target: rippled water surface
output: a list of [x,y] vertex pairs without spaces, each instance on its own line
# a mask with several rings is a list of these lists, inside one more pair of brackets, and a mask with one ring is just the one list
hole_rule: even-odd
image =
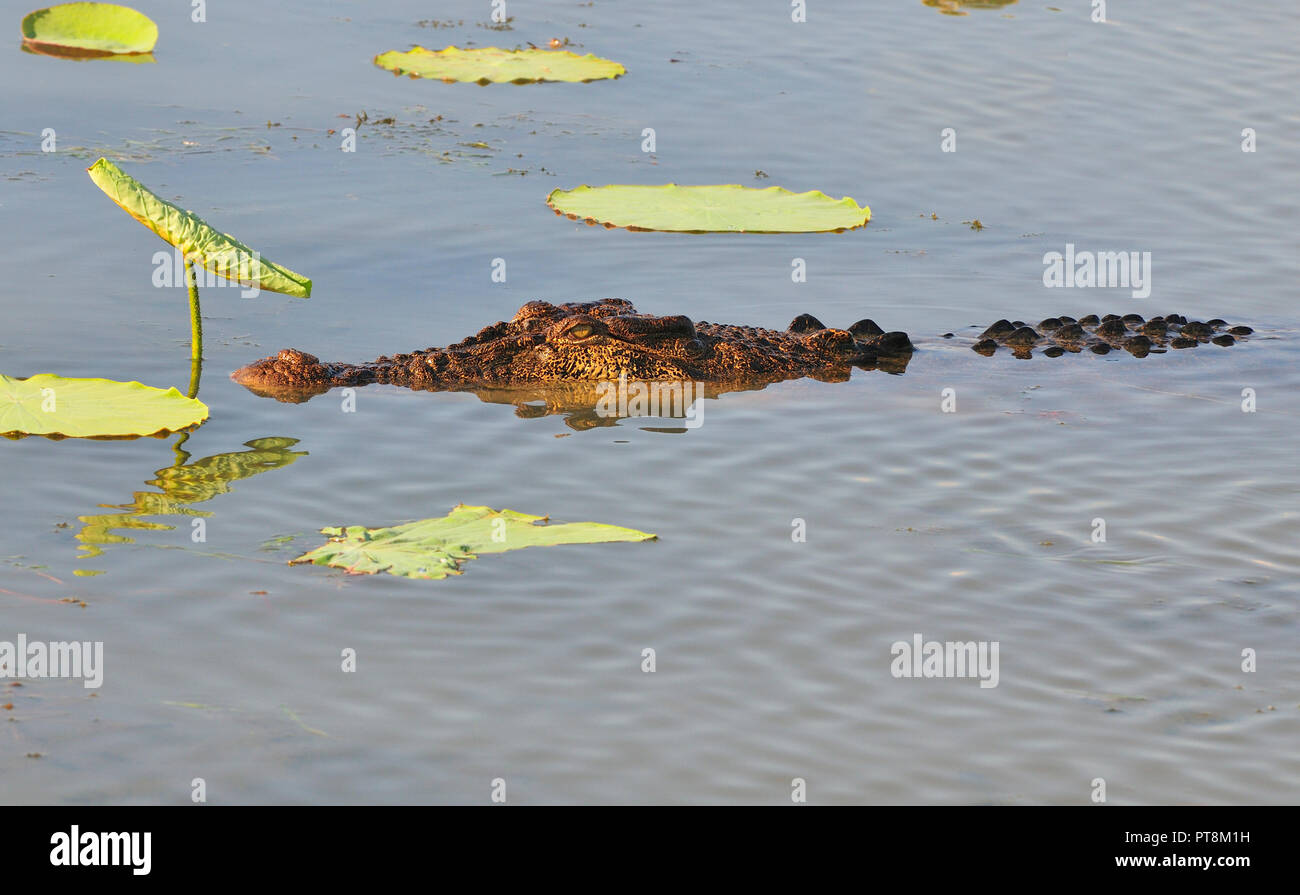
[[[101,155],[316,283],[311,300],[206,290],[205,424],[185,440],[0,442],[0,639],[103,640],[106,683],[93,694],[72,680],[1,689],[0,798],[7,802],[182,802],[201,776],[212,802],[484,802],[500,776],[512,802],[789,802],[792,777],[807,780],[810,802],[1086,803],[1099,776],[1112,803],[1296,802],[1300,787],[1296,434],[1300,433],[1295,15],[1277,3],[1110,3],[1111,23],[1091,23],[1089,3],[1019,3],[957,16],[918,1],[809,5],[808,22],[794,25],[780,3],[511,4],[513,31],[487,31],[488,3],[439,3],[437,29],[428,3],[224,3],[201,25],[174,4],[136,2],[162,30],[155,63],[73,62],[21,53],[14,38],[0,57],[6,93],[0,136],[0,373],[54,372],[185,386],[188,333],[184,291],[151,286],[157,239],[108,202],[82,170]],[[700,428],[668,434],[659,420],[582,429],[469,396],[366,387],[346,414],[338,392],[296,406],[252,396],[225,373],[288,344],[345,361],[456,341],[535,298],[557,300],[628,297],[643,311],[779,328],[803,311],[840,327],[865,316],[910,333],[920,347],[903,375],[858,371],[849,382],[796,381],[710,399]],[[327,524],[383,525],[442,514],[460,501],[655,531],[657,542],[566,547],[482,557],[457,578],[427,583],[286,565]],[[872,224],[846,234],[701,236],[604,230],[554,216],[543,200],[558,185],[673,182],[814,188],[870,204]],[[996,319],[1132,312],[1224,318],[1258,328],[1248,343],[1149,356],[977,357],[961,338]],[[628,66],[617,82],[480,87],[396,78],[370,64],[374,53],[413,45],[542,43],[558,36]],[[923,637],[1000,643],[1000,684],[891,676],[891,643]],[[1153,291],[1044,288],[1042,257],[1065,247],[1152,252]],[[356,153],[339,152],[339,133],[365,111]],[[492,259],[507,259],[508,282],[491,281]],[[791,282],[792,258],[806,259],[807,283]],[[55,128],[58,152],[40,152],[43,129]],[[357,650],[357,673],[339,671],[345,648]],[[1258,152],[1242,152],[1242,129],[1256,130]],[[643,128],[655,128],[656,153],[642,153]],[[641,671],[643,649],[656,650],[657,671]],[[939,151],[949,126],[958,151]]]

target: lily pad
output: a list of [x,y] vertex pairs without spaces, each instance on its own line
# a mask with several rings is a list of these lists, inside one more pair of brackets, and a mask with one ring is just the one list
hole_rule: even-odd
[[683,186],[670,184],[662,185],[610,185],[601,187],[581,186],[571,190],[556,189],[548,195],[547,204],[558,214],[611,228],[687,232],[816,232],[839,231],[864,226],[870,219],[870,209],[845,196],[838,201],[819,191],[795,193],[777,186],[760,189],[738,185]]
[[95,56],[150,53],[158,40],[158,27],[149,17],[129,7],[106,3],[74,2],[33,11],[23,19],[21,27],[24,43],[34,49],[57,54]]
[[186,259],[216,274],[246,286],[256,285],[261,289],[303,298],[310,297],[312,280],[261,258],[260,254],[233,237],[216,230],[196,215],[162,199],[107,159],[101,158],[86,170],[93,182],[125,211],[164,240],[182,251]]
[[439,79],[448,82],[505,83],[525,83],[549,81],[578,82],[616,78],[626,73],[625,67],[619,63],[590,54],[584,56],[568,51],[540,49],[507,50],[495,47],[462,49],[452,46],[436,51],[417,46],[406,52],[390,51],[376,55],[373,63],[398,75],[406,74],[413,78]]
[[355,574],[374,574],[382,572],[401,577],[435,579],[462,573],[461,564],[484,553],[498,553],[535,546],[654,540],[656,535],[608,524],[590,523],[545,524],[549,517],[530,515],[512,510],[460,504],[444,517],[427,519],[387,528],[352,526],[320,529],[331,539],[327,543],[292,560],[290,564],[309,563],[340,568]]
[[125,382],[96,378],[71,378],[50,374],[38,374],[25,379],[0,375],[0,435],[59,435],[67,437],[112,438],[152,435],[186,428],[208,418],[208,407],[200,401],[185,397],[174,387],[166,390],[147,386],[135,381]]

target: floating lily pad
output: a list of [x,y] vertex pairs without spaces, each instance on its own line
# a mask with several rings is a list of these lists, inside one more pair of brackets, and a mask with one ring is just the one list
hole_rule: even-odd
[[444,517],[427,519],[387,528],[368,528],[361,526],[321,529],[330,542],[291,560],[289,564],[308,563],[336,567],[355,574],[385,573],[408,578],[440,579],[453,574],[462,574],[461,564],[484,553],[498,553],[535,546],[654,540],[656,535],[621,527],[598,523],[546,524],[548,517],[461,504]]
[[51,374],[38,374],[23,380],[0,375],[0,435],[57,435],[72,437],[126,437],[152,435],[185,428],[208,418],[208,407],[201,402],[184,396],[175,388],[163,390],[138,383],[95,378],[69,378]]
[[506,83],[524,83],[550,81],[577,82],[616,78],[624,74],[627,70],[619,63],[590,54],[582,56],[569,51],[539,49],[509,50],[494,47],[462,49],[452,46],[436,51],[417,46],[406,52],[389,51],[374,57],[374,64],[397,75],[406,74],[413,78],[439,79],[447,82]]
[[815,232],[838,231],[864,226],[870,219],[870,210],[847,196],[837,201],[819,191],[795,193],[777,186],[760,189],[735,185],[684,186],[670,184],[662,185],[611,185],[600,187],[580,186],[572,190],[555,189],[548,195],[547,204],[558,214],[611,228],[688,232]]
[[259,254],[238,240],[213,228],[196,215],[162,199],[108,160],[101,158],[86,170],[93,182],[130,215],[170,244],[179,248],[188,260],[216,274],[246,286],[256,285],[261,289],[304,298],[310,297],[312,280],[261,258]]
[[104,56],[149,53],[158,41],[158,27],[148,16],[128,7],[106,3],[74,2],[33,11],[23,19],[21,27],[24,43],[35,50],[61,55]]

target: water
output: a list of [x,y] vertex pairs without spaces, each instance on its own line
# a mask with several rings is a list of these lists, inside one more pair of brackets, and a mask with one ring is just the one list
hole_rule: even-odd
[[[96,442],[31,438],[1,444],[0,638],[104,640],[105,684],[96,694],[64,679],[5,689],[0,795],[6,803],[184,802],[201,776],[212,802],[484,802],[500,776],[512,802],[789,802],[792,777],[805,778],[811,802],[1086,803],[1099,776],[1112,803],[1294,803],[1300,786],[1295,437],[1300,428],[1297,322],[1295,16],[1278,3],[1112,3],[1112,24],[1089,22],[1089,3],[1019,4],[954,18],[917,2],[811,5],[807,24],[748,4],[598,3],[542,10],[511,3],[513,32],[486,31],[487,3],[443,3],[437,15],[464,26],[426,28],[427,3],[227,4],[202,25],[160,3],[136,3],[161,26],[156,64],[73,63],[10,50],[0,56],[7,91],[0,157],[4,271],[0,369],[186,385],[188,328],[183,292],[149,285],[159,241],[105,199],[82,172],[99,154],[316,283],[310,301],[207,289],[204,399],[212,418],[181,445],[190,461],[261,448],[270,467],[227,484],[194,472],[170,515],[142,515],[179,439]],[[534,298],[573,299],[625,296],[645,311],[780,328],[801,311],[842,326],[867,315],[923,344],[903,376],[858,372],[849,383],[791,382],[708,401],[701,428],[667,435],[647,420],[582,431],[466,395],[364,388],[347,414],[337,392],[297,406],[254,397],[225,373],[288,344],[344,361],[455,341]],[[357,576],[285,564],[331,524],[383,525],[442,514],[459,501],[652,530],[658,542],[555,548],[484,557],[440,583]],[[871,226],[844,234],[699,236],[606,231],[554,217],[543,200],[558,185],[672,181],[819,189],[872,205]],[[999,318],[1130,311],[1226,318],[1261,330],[1250,343],[1149,357],[982,358],[939,335]],[[617,82],[482,87],[394,78],[370,65],[373,54],[414,44],[517,44],[563,37],[629,68]],[[1154,292],[1044,289],[1042,256],[1070,242],[1089,250],[1151,251]],[[926,639],[999,641],[1000,683],[892,678],[890,645],[920,632]],[[356,153],[340,153],[338,133],[365,110]],[[56,129],[59,153],[38,151],[45,127]],[[806,259],[808,282],[791,282],[791,259]],[[507,283],[491,282],[492,259],[507,259]],[[957,153],[939,152],[945,127],[956,129]],[[1240,151],[1244,127],[1256,129],[1258,152]],[[944,388],[955,389],[957,413],[939,412]],[[1242,413],[1242,389],[1255,389],[1259,411]],[[657,672],[641,672],[642,649],[656,650]],[[657,152],[642,153],[643,128],[655,128]],[[357,673],[338,670],[350,647]]]

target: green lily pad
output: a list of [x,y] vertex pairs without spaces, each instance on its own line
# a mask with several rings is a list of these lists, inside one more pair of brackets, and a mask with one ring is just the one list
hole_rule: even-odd
[[67,437],[107,438],[152,435],[186,428],[208,418],[208,407],[201,402],[184,396],[174,387],[166,390],[147,386],[135,381],[125,382],[95,378],[71,378],[50,374],[38,374],[25,379],[0,375],[0,435],[59,435]]
[[548,517],[534,516],[512,510],[460,504],[444,517],[427,519],[387,528],[369,528],[358,526],[325,528],[320,531],[331,539],[324,545],[291,560],[290,564],[309,563],[340,568],[355,574],[374,574],[382,572],[401,577],[435,579],[462,573],[461,564],[483,553],[498,553],[535,546],[654,540],[657,535],[601,523],[546,524]]
[[158,27],[148,16],[128,7],[106,3],[74,2],[33,11],[23,19],[21,27],[24,43],[34,49],[59,54],[97,56],[150,53],[158,40]]
[[164,240],[182,251],[186,259],[216,274],[246,286],[256,285],[261,289],[303,298],[310,297],[312,280],[285,268],[262,259],[258,253],[230,235],[219,232],[193,213],[162,199],[107,159],[101,158],[86,170],[93,182],[125,211]]
[[547,204],[558,214],[611,228],[687,232],[815,232],[840,231],[864,226],[870,219],[871,211],[847,196],[837,201],[819,191],[795,193],[777,186],[760,189],[736,185],[684,186],[670,184],[662,185],[611,185],[600,187],[580,186],[571,190],[556,189],[548,195]]
[[373,63],[398,75],[406,74],[413,78],[439,79],[447,82],[506,83],[525,83],[549,81],[578,82],[616,78],[626,73],[624,65],[589,54],[582,56],[569,51],[540,49],[508,50],[494,47],[462,49],[452,46],[436,51],[416,46],[407,52],[390,51],[376,55]]

